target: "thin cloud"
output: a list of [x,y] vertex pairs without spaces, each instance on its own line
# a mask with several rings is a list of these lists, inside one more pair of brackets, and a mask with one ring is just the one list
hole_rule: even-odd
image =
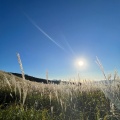
[[74,51],[69,43],[65,37],[64,35],[63,38],[64,36],[64,40],[72,54],[75,56],[76,56],[76,55]]
[[65,51],[65,49],[52,38],[44,31],[31,19],[28,15],[24,13],[25,15],[32,24],[42,33],[51,41],[61,49]]

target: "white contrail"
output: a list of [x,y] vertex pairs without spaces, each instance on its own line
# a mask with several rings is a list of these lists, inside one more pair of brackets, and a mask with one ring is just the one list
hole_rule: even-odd
[[31,19],[28,15],[24,13],[25,15],[32,24],[42,33],[50,40],[61,49],[65,51],[65,49],[53,39],[44,31]]
[[65,37],[66,36],[62,36],[64,37],[64,41],[65,41],[68,47],[74,56],[76,56],[74,51],[69,43]]

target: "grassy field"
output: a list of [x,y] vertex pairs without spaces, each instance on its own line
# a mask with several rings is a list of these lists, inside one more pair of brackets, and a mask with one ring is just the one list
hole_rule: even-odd
[[120,120],[120,89],[119,82],[117,82],[118,78],[119,77],[116,77],[116,81],[111,84],[106,85],[103,83],[99,83],[91,81],[85,81],[87,80],[82,81],[82,85],[81,86],[76,84],[65,84],[61,82],[60,84],[46,84],[34,82],[31,82],[27,80],[24,80],[20,78],[5,72],[0,71],[0,120]]

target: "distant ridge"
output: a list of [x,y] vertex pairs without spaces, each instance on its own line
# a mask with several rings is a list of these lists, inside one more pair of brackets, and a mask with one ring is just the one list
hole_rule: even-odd
[[[47,84],[47,80],[46,79],[34,77],[29,75],[25,74],[25,79],[30,81],[43,83]],[[60,82],[60,80],[48,80],[48,83],[52,83],[59,84]],[[10,73],[18,77],[22,78],[22,75],[19,73]]]
[[[42,83],[47,84],[47,80],[46,79],[34,77],[29,75],[25,74],[25,79],[31,81],[38,82]],[[48,80],[48,84],[49,83],[59,84],[60,83],[60,79],[59,81],[57,80]],[[12,72],[10,73],[18,77],[22,78],[22,75],[19,73],[12,73]]]
[[[18,81],[22,80],[22,75],[19,73],[8,72],[0,70],[0,80],[4,79],[4,75],[9,78],[10,78],[10,74],[11,75],[15,76],[15,79],[19,80]],[[39,78],[28,75],[25,74],[25,79],[30,81],[42,83],[47,84],[47,80],[42,78]],[[60,84],[61,80],[48,80],[48,83]]]

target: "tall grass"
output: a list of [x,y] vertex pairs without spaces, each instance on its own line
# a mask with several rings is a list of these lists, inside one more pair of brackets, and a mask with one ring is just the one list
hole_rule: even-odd
[[[38,120],[119,120],[120,118],[120,93],[119,80],[120,80],[116,72],[115,73],[113,77],[114,79],[112,83],[109,81],[112,79],[110,75],[108,77],[105,73],[101,63],[97,61],[100,66],[102,71],[105,78],[109,84],[106,84],[102,82],[99,82],[83,80],[81,85],[78,84],[79,79],[80,78],[71,80],[75,82],[77,84],[71,84],[71,82],[65,83],[66,82],[62,82],[59,84],[46,84],[34,82],[32,82],[23,78],[23,79],[16,77],[11,74],[9,74],[4,72],[0,72],[0,120],[15,120],[17,119],[22,120],[26,119],[27,120],[33,120],[31,119]],[[21,67],[20,57],[20,55],[18,60]]]
[[111,74],[110,73],[107,78],[107,74],[106,76],[104,69],[99,59],[97,57],[97,61],[96,62],[101,70],[107,83],[108,84],[102,83],[100,84],[100,88],[103,93],[104,93],[107,98],[109,98],[110,102],[110,105],[111,111],[113,115],[113,116],[117,116],[119,115],[115,113],[116,109],[115,111],[115,107],[120,110],[120,79],[116,70],[115,73],[114,71],[113,78]]
[[[17,108],[22,109],[22,112],[23,118],[26,117],[25,113],[30,112],[29,116],[33,111],[33,116],[36,115],[44,113],[42,117],[41,117],[39,116],[41,120],[43,116],[44,118],[45,116],[45,120],[59,120],[57,119],[66,120],[78,120],[76,119],[85,120],[89,119],[92,120],[107,119],[108,119],[108,116],[115,119],[119,118],[119,110],[114,111],[116,114],[116,118],[111,112],[111,104],[110,100],[106,98],[104,94],[99,87],[104,87],[99,85],[94,82],[84,81],[82,84],[82,86],[67,84],[62,83],[58,85],[56,84],[45,84],[41,83],[31,82],[27,80],[24,81],[28,90],[26,100],[23,105],[23,97],[24,99],[23,92],[23,88],[20,79],[19,81],[15,78],[14,84],[12,81],[13,77],[12,75],[8,75],[4,74],[7,78],[5,79],[3,75],[4,84],[1,85],[1,90],[3,95],[3,93],[7,95],[9,99],[9,101],[2,101],[2,104],[8,102],[4,110],[3,109],[1,115],[4,116],[6,111],[9,111],[7,112],[15,115],[13,116],[21,117],[18,115]],[[19,85],[19,88],[16,84],[16,96],[15,93],[15,83]],[[13,109],[17,109],[15,114]],[[9,85],[6,81],[6,79],[9,81]],[[11,95],[15,98],[13,100],[11,96]],[[10,85],[12,87],[7,87]],[[10,113],[9,109],[10,110],[12,111]],[[12,94],[8,94],[6,93],[10,93]]]

